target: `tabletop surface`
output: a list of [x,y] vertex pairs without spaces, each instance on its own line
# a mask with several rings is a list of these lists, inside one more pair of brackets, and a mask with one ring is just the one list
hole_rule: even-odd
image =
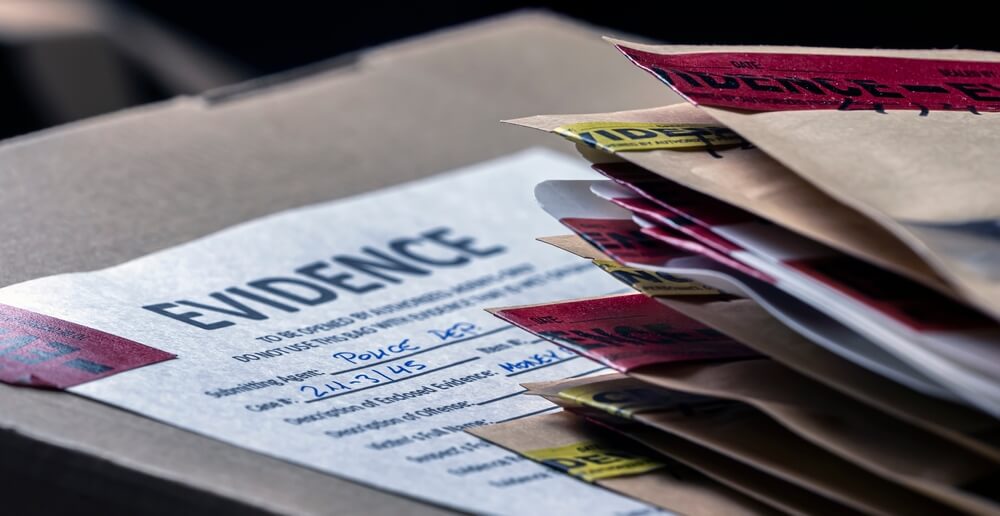
[[[573,154],[572,145],[541,133],[500,124],[498,120],[542,113],[602,112],[654,106],[678,101],[668,90],[645,77],[599,37],[602,31],[543,14],[529,12],[498,18],[381,47],[299,72],[302,76],[271,78],[197,97],[183,98],[93,119],[0,143],[0,236],[0,286],[46,275],[103,268],[211,233],[240,222],[288,208],[343,197],[497,157],[531,146],[545,146]],[[126,505],[148,509],[150,492],[192,500],[195,507],[235,511],[249,507],[293,514],[382,513],[433,514],[440,509],[266,457],[69,394],[0,386],[0,434],[55,445],[88,458],[77,465],[94,478],[92,487],[65,479],[52,485],[91,496],[107,495]],[[0,474],[22,480],[31,474],[51,480],[51,471],[59,467],[35,456],[23,459],[34,466],[29,472],[10,463]],[[191,489],[209,495],[204,503],[184,492]],[[151,483],[155,488],[126,490],[122,485]],[[218,499],[246,504],[218,505]],[[49,453],[48,461],[67,460]],[[121,471],[135,473],[123,480]]]

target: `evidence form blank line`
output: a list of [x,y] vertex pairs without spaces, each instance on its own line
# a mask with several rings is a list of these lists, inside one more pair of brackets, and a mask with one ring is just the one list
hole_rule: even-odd
[[523,388],[522,390],[490,399],[480,402],[476,403],[477,406],[485,405],[488,404],[506,399],[522,394],[528,390]]
[[496,424],[503,423],[524,418],[543,413],[561,409],[561,407],[557,406],[553,406],[548,408],[543,409],[505,419],[496,421],[493,423]]
[[593,373],[604,370],[609,369],[607,366],[603,366],[592,370],[587,371],[574,375],[568,377],[565,379],[569,379],[578,378]]

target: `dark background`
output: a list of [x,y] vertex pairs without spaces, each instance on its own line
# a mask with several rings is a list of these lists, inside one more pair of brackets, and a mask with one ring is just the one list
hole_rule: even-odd
[[[42,0],[0,0],[20,5],[20,11],[41,12],[42,18],[68,5],[82,17],[97,13],[84,30],[36,30],[34,38],[4,29],[4,10],[0,7],[0,93],[4,108],[0,123],[0,139],[89,116],[276,73],[346,53],[436,29],[518,9],[548,9],[589,23],[648,38],[673,43],[781,44],[790,45],[898,48],[973,48],[1000,51],[1000,39],[989,16],[974,4],[955,2],[919,7],[914,3],[880,7],[854,2],[593,2],[353,2],[289,0],[282,1]],[[185,49],[178,54],[164,51],[164,41]]]
[[991,50],[1000,47],[996,25],[985,20],[988,16],[969,3],[919,2],[933,7],[917,7],[918,1],[906,7],[878,7],[876,2],[772,2],[766,1],[726,2],[712,1],[692,2],[670,1],[648,2],[509,2],[487,1],[427,3],[378,2],[251,2],[235,10],[217,3],[194,8],[185,2],[134,0],[128,3],[142,8],[239,59],[264,74],[449,25],[522,8],[546,9],[599,25],[671,43],[712,44],[764,44],[898,48],[975,48]]

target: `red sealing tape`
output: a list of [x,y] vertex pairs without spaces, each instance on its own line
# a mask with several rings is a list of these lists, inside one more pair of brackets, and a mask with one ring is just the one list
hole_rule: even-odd
[[80,325],[0,303],[0,382],[54,389],[63,389],[116,374],[124,371],[175,358],[175,355],[126,339]]
[[617,45],[618,49],[635,64],[651,73],[694,104],[757,111],[828,109],[851,110],[920,110],[924,115],[930,110],[965,110],[973,112],[1000,112],[1000,63],[864,56],[763,53],[723,53],[659,54]]

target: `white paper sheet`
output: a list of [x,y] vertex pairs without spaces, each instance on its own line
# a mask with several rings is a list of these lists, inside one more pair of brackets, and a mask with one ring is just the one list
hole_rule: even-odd
[[[560,225],[535,206],[532,189],[542,179],[593,177],[582,163],[538,149],[441,176],[358,197],[277,214],[103,271],[48,277],[0,289],[0,302],[89,326],[177,354],[179,358],[71,388],[73,392],[262,453],[461,510],[492,513],[531,513],[644,514],[654,509],[523,460],[464,432],[463,428],[554,410],[548,401],[520,394],[520,382],[579,376],[600,368],[484,313],[482,307],[551,301],[619,291],[622,286],[590,264],[534,240],[535,236],[562,232]],[[178,301],[225,308],[229,314]],[[389,264],[377,269],[358,260]]]

